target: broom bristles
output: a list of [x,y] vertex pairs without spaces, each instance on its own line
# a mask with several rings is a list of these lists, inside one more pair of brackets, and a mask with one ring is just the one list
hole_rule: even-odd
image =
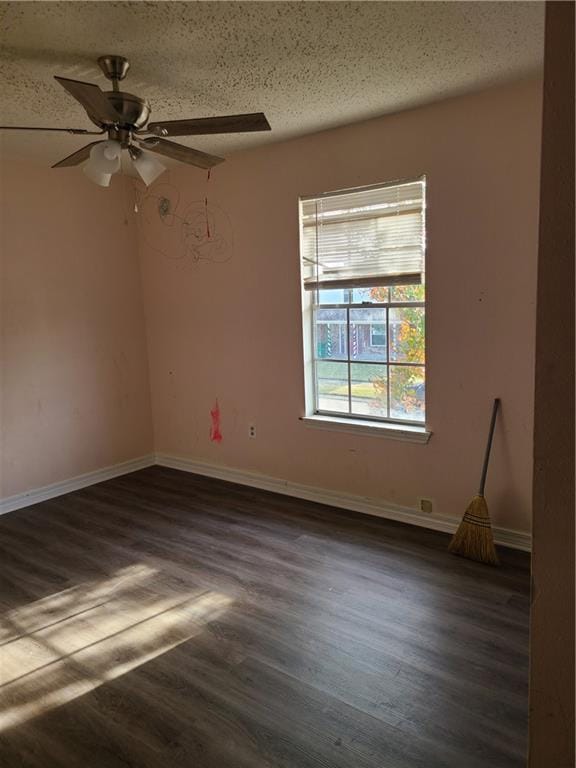
[[471,501],[458,528],[449,545],[449,552],[480,562],[495,565],[499,563],[494,544],[493,536],[488,509],[485,498],[478,494]]

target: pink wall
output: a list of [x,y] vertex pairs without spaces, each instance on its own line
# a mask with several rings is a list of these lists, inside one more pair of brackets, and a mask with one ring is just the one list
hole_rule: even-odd
[[152,449],[148,370],[140,278],[134,222],[124,225],[124,201],[122,183],[104,191],[87,181],[77,169],[58,171],[2,157],[0,248],[2,260],[2,386],[1,397],[2,441],[1,496],[8,496],[149,453]]
[[[140,241],[148,330],[156,451],[265,474],[294,482],[371,497],[414,508],[418,495],[433,497],[438,514],[459,517],[477,485],[492,397],[499,395],[503,401],[502,419],[496,435],[487,495],[496,525],[524,531],[530,527],[535,311],[541,100],[540,80],[502,87],[395,115],[241,153],[214,170],[207,187],[205,172],[184,168],[172,171],[168,180],[181,191],[180,211],[206,194],[230,215],[236,249],[229,263],[196,262],[182,254],[181,231],[140,215]],[[297,211],[298,196],[424,174],[428,177],[428,422],[434,433],[428,446],[314,430],[299,422],[304,406]],[[223,440],[219,445],[209,440],[210,411],[217,397],[221,407]],[[248,439],[248,423],[257,425],[257,439]]]
[[[77,170],[57,172],[20,160],[4,161],[2,172],[2,497],[146,454],[151,450],[413,507],[419,495],[434,498],[438,514],[459,517],[477,483],[491,399],[496,393],[503,398],[503,418],[497,433],[487,491],[495,525],[529,531],[530,519],[536,254],[537,248],[541,82],[535,81],[500,88],[415,110],[238,154],[214,171],[208,185],[204,172],[181,167],[162,178],[151,193],[162,193],[161,183],[172,182],[182,195],[176,212],[207,195],[228,213],[236,247],[229,263],[196,262],[184,252],[180,221],[159,222],[153,197],[141,206],[136,234],[131,200],[119,183],[104,191],[87,182]],[[434,434],[428,446],[308,429],[298,420],[304,411],[297,210],[297,196],[424,174],[428,177],[428,421]],[[210,441],[210,411],[217,397],[222,410],[222,443]],[[143,275],[148,351],[141,290],[140,267]],[[257,439],[248,439],[248,424],[257,426]],[[148,354],[153,398],[149,407]]]

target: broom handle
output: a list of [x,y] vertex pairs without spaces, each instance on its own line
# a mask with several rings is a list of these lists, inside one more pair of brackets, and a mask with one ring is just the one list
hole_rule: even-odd
[[491,420],[488,439],[484,460],[481,477],[479,491],[479,496],[484,496],[484,492],[492,442],[495,429],[495,424],[500,402],[500,398],[495,398],[493,405]]

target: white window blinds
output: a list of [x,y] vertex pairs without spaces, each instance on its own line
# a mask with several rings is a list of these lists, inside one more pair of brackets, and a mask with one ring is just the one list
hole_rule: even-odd
[[425,183],[423,179],[305,199],[301,201],[302,237],[301,241],[304,288],[311,290],[322,288],[346,288],[362,286],[378,286],[419,283],[423,281],[424,263],[424,223]]

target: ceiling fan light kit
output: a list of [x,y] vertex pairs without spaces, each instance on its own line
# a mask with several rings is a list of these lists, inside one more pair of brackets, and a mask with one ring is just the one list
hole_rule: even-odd
[[271,130],[264,113],[257,113],[216,117],[163,121],[150,123],[151,107],[147,100],[120,90],[119,84],[127,75],[130,65],[126,58],[118,55],[105,55],[98,58],[98,63],[104,74],[112,83],[112,90],[104,92],[95,84],[55,76],[56,81],[83,106],[90,120],[98,127],[98,131],[75,128],[47,128],[12,126],[0,126],[0,130],[42,130],[67,132],[72,134],[95,135],[108,134],[108,138],[88,144],[52,166],[56,168],[75,166],[85,163],[83,170],[87,177],[99,186],[108,187],[113,174],[120,170],[122,150],[126,150],[137,172],[148,187],[166,168],[151,152],[200,168],[208,169],[222,162],[222,158],[167,140],[165,136],[184,136]]

